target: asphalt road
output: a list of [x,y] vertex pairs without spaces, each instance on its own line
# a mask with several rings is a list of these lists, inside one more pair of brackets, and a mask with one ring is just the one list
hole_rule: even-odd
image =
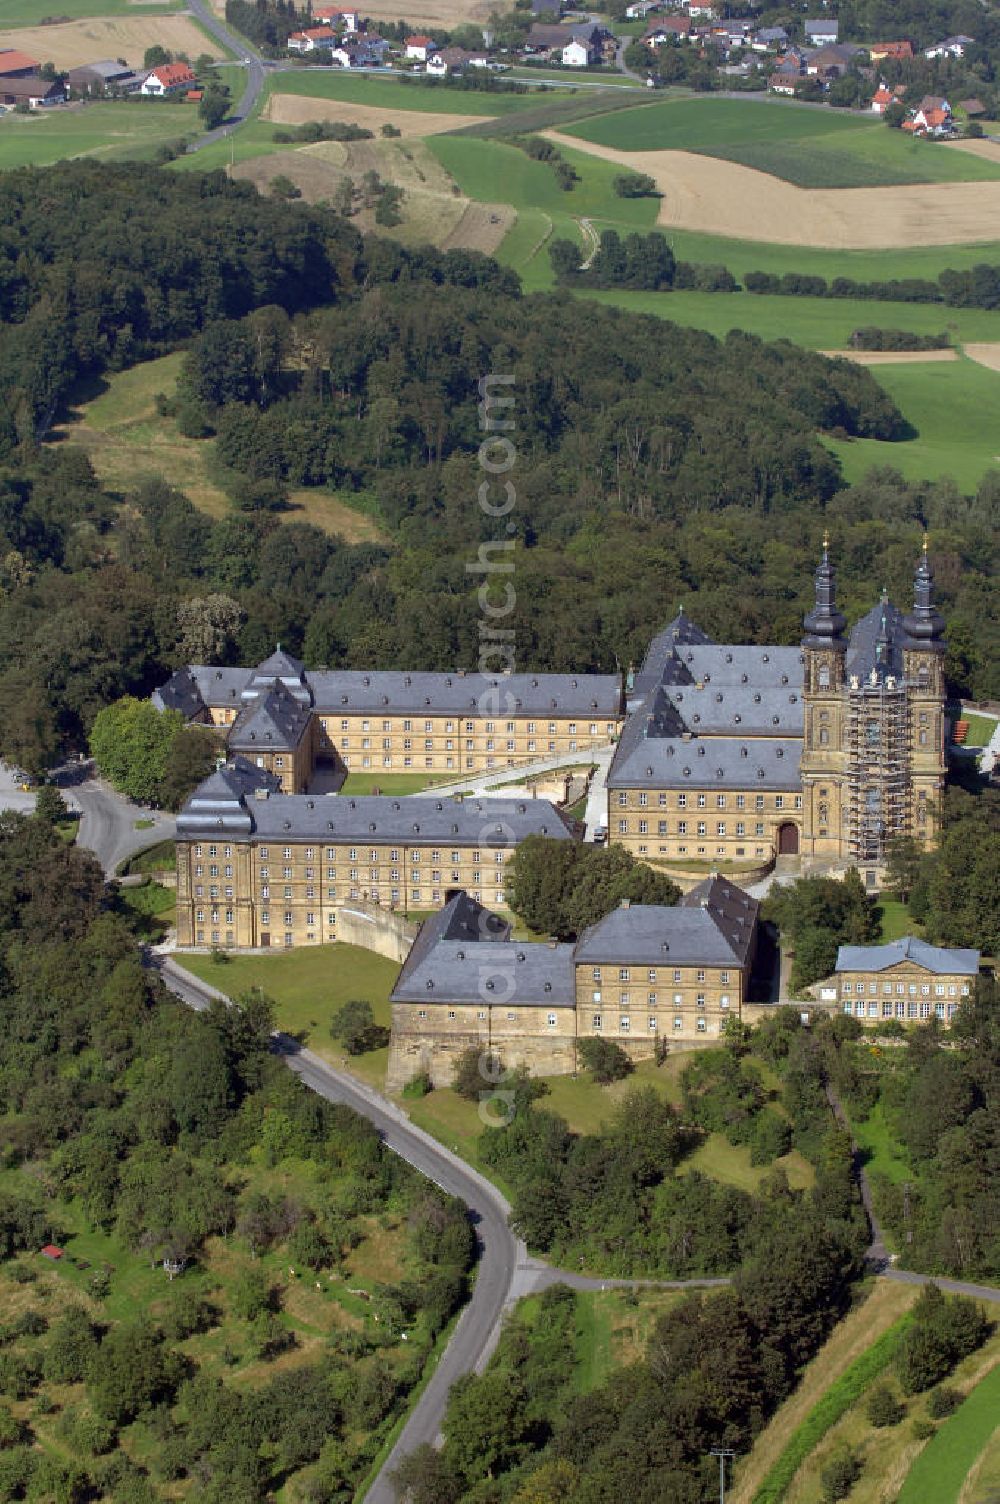
[[[67,802],[79,808],[81,815],[77,844],[93,852],[101,864],[107,878],[113,877],[124,860],[151,845],[174,838],[175,821],[173,816],[132,804],[96,778],[91,777],[71,790]],[[136,829],[136,820],[149,820],[153,824]]]
[[[438,1440],[450,1388],[463,1374],[482,1370],[495,1348],[505,1308],[534,1287],[542,1266],[527,1259],[525,1250],[508,1227],[509,1204],[496,1188],[412,1123],[384,1097],[331,1067],[286,1035],[276,1035],[276,1050],[309,1088],[331,1101],[347,1105],[373,1123],[387,1147],[444,1190],[467,1204],[480,1248],[473,1293],[434,1372],[408,1418],[391,1453],[366,1496],[366,1504],[395,1504],[396,1494],[389,1478],[403,1457],[423,1443],[433,1444]],[[206,993],[217,996],[216,990],[200,988],[167,957],[156,960],[165,984],[192,1007],[204,1008]]]
[[246,120],[254,109],[264,85],[268,70],[258,55],[246,39],[229,30],[204,0],[188,0],[188,7],[204,28],[223,46],[228,49],[247,70],[247,82],[243,93],[233,113],[222,125],[207,133],[190,147],[189,151],[197,151],[215,141],[226,138]]

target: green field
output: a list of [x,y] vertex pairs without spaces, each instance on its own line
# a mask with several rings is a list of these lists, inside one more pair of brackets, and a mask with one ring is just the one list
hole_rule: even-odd
[[191,138],[200,133],[200,123],[194,106],[151,101],[89,103],[79,109],[39,111],[29,115],[7,114],[0,118],[0,171],[30,165],[42,166],[75,156],[98,156],[105,161],[149,157],[165,142]]
[[729,160],[769,173],[802,187],[839,188],[909,183],[994,180],[1000,177],[1000,168],[985,160],[909,137],[873,121],[819,107],[809,108],[781,103],[702,98],[662,101],[565,127],[569,133],[595,143],[628,151],[685,150]]
[[1000,259],[1000,243],[993,243],[884,250],[828,250],[730,238],[665,227],[664,233],[676,257],[689,262],[723,264],[740,280],[750,271],[762,271],[774,274],[797,273],[822,276],[830,280],[841,276],[860,281],[876,281],[888,278],[937,278],[943,269],[965,269],[980,263],[997,263]]
[[918,432],[918,437],[899,444],[866,439],[827,441],[840,460],[846,480],[853,483],[873,466],[892,465],[908,479],[932,479],[949,474],[966,493],[976,489],[984,474],[1000,461],[1000,375],[964,358],[955,363],[937,366],[921,364],[881,367],[877,378]]
[[941,1427],[915,1461],[898,1496],[898,1504],[924,1504],[932,1499],[935,1504],[953,1504],[958,1499],[969,1471],[995,1431],[1000,1413],[1000,1364],[971,1391],[959,1409]]
[[313,98],[339,100],[390,109],[470,116],[500,116],[536,107],[537,95],[457,89],[441,85],[432,80],[416,83],[402,82],[399,75],[353,77],[333,68],[328,72],[285,72],[271,81],[271,92]]
[[901,938],[907,935],[921,936],[924,928],[911,917],[907,905],[896,899],[880,895],[878,902],[878,909],[881,913],[881,927],[880,942],[887,942]]
[[[846,349],[851,332],[861,326],[875,326],[927,334],[948,333],[955,342],[1000,340],[1000,310],[956,309],[941,305],[773,295],[706,293],[692,291],[642,292],[612,290],[585,294],[595,300],[635,312],[649,313],[723,337],[732,329],[741,329],[769,340],[784,338],[821,351]],[[935,383],[947,373],[973,364],[962,361],[957,367],[919,363],[907,369],[923,373],[917,384]],[[879,380],[890,370],[894,376],[904,369],[903,365],[879,369]],[[983,367],[973,367],[994,382],[997,377]]]

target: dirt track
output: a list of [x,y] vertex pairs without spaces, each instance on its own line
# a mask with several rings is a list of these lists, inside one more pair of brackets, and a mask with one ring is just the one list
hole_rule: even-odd
[[993,371],[1000,371],[1000,343],[968,343],[963,346],[965,355],[974,361]]
[[0,48],[18,48],[40,62],[50,61],[63,70],[98,60],[124,58],[130,66],[141,67],[146,49],[157,43],[173,53],[185,52],[193,59],[201,54],[222,57],[221,48],[186,15],[144,16],[140,13],[129,17],[95,18],[37,27],[24,27],[0,32]]
[[953,362],[958,359],[958,351],[943,348],[920,351],[870,351],[846,349],[826,350],[818,352],[829,357],[845,359],[863,366],[876,366],[900,364]]
[[627,169],[651,174],[662,195],[658,223],[665,226],[743,239],[833,249],[887,249],[1000,240],[1000,181],[831,190],[801,189],[771,175],[730,162],[681,151],[625,152],[552,131],[543,133],[551,140],[574,150],[582,150]]
[[264,117],[276,124],[301,124],[311,121],[333,120],[362,126],[378,132],[383,124],[393,123],[404,137],[421,137],[459,128],[464,125],[476,123],[482,116],[437,113],[363,105],[346,101],[310,98],[296,95],[276,93],[271,96],[266,107]]

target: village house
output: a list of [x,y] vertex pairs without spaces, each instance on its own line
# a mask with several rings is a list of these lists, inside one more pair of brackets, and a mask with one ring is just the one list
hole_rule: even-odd
[[337,40],[335,32],[328,24],[292,33],[288,38],[287,51],[301,55],[306,55],[319,51],[331,51],[335,45]]
[[805,19],[804,24],[804,37],[807,46],[820,47],[836,44],[839,37],[839,23],[837,19],[828,17],[820,19]]
[[345,68],[367,68],[384,66],[389,48],[388,42],[380,36],[370,33],[346,34],[331,50],[331,61]]
[[426,72],[430,75],[439,77],[460,74],[471,65],[473,55],[465,49],[457,47],[447,47],[431,56],[426,65]]
[[872,112],[879,116],[884,116],[886,110],[896,97],[895,93],[883,82],[870,99],[869,107]]
[[20,50],[9,48],[0,49],[0,79],[8,79],[20,77],[27,77],[37,74],[42,64]]
[[917,135],[929,135],[938,137],[953,134],[954,126],[950,104],[944,97],[939,96],[925,95],[911,115],[903,124],[903,129]]
[[606,30],[596,23],[590,23],[573,27],[570,41],[562,50],[561,59],[564,66],[577,67],[584,67],[601,62],[603,45],[607,34]]
[[924,50],[924,57],[931,60],[948,57],[963,58],[968,48],[975,45],[975,39],[970,36],[960,34],[946,38],[944,41],[933,45]]
[[817,49],[808,54],[805,61],[805,69],[807,76],[818,77],[824,81],[842,77],[859,56],[863,55],[864,49],[854,44],[832,44]]
[[935,1018],[949,1025],[962,1001],[970,996],[981,964],[978,950],[938,947],[909,935],[892,942],[875,946],[847,945],[839,947],[834,985],[819,992],[822,999],[831,990],[846,1014],[870,1021],[895,1019],[912,1023]]
[[756,52],[784,51],[790,41],[786,29],[780,26],[759,29],[751,35],[750,46]]
[[0,104],[13,107],[22,106],[34,110],[64,103],[66,98],[65,88],[61,82],[50,80],[34,73],[24,76],[0,77]]
[[876,43],[871,45],[868,50],[873,62],[879,62],[888,59],[898,61],[907,61],[912,59],[914,55],[912,43],[907,40]]
[[436,43],[428,36],[421,34],[415,34],[407,37],[405,45],[405,58],[426,63],[434,52],[439,50]]
[[168,97],[190,89],[196,82],[194,71],[185,63],[172,63],[159,66],[151,70],[142,84],[139,91],[144,97]]
[[658,47],[673,39],[690,39],[692,27],[689,17],[679,15],[660,18],[649,26],[641,39],[646,46]]
[[689,17],[693,19],[714,20],[717,15],[717,7],[709,0],[688,0],[684,7]]
[[635,0],[626,7],[625,15],[628,20],[644,19],[649,15],[657,12],[663,9],[662,0]]
[[314,21],[326,24],[334,28],[356,33],[361,30],[361,12],[351,9],[342,9],[331,6],[314,6],[312,10],[312,17]]

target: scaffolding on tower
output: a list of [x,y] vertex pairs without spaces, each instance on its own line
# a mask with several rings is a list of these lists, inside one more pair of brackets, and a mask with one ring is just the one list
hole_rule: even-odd
[[848,763],[847,774],[847,837],[852,860],[860,863],[881,861],[888,840],[908,829],[910,767],[907,698],[902,680],[875,672],[864,682],[852,676],[848,697],[847,730]]

